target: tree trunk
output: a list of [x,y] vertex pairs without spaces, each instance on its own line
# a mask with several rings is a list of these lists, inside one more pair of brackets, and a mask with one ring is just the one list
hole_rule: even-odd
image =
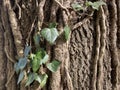
[[[51,46],[46,41],[42,43],[45,48],[46,46],[47,53],[50,55],[49,60],[56,59],[62,62],[62,63],[58,71],[54,73],[47,72],[49,73],[49,78],[46,86],[42,90],[120,90],[120,73],[119,69],[120,67],[119,63],[120,55],[119,57],[120,51],[120,0],[104,0],[106,3],[106,5],[100,7],[98,11],[96,10],[93,12],[91,9],[84,12],[79,12],[79,14],[70,8],[72,3],[77,2],[81,4],[86,2],[88,0],[29,0],[0,0],[0,58],[0,73],[1,71],[0,80],[0,90],[38,90],[38,85],[34,83],[30,87],[25,87],[24,81],[19,85],[17,85],[17,76],[14,70],[14,65],[17,61],[17,57],[22,57],[24,48],[26,44],[34,46],[33,40],[33,36],[36,32],[36,30],[40,30],[43,28],[47,27],[49,23],[54,22],[58,24],[57,28],[59,32],[60,36],[56,41],[55,45]],[[71,32],[70,39],[66,42],[63,37],[63,29],[67,24],[71,28]],[[93,1],[95,0],[90,0]],[[34,52],[34,47],[33,50]]]

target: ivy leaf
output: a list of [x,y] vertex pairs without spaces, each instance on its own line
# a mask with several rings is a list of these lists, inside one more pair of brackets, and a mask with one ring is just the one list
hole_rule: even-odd
[[44,64],[48,61],[49,57],[49,56],[50,55],[46,54],[43,59],[42,59],[40,64]]
[[35,53],[37,54],[35,54],[37,59],[41,60],[45,55],[45,53],[44,49],[40,49],[40,50]]
[[17,74],[18,74],[20,69],[19,70],[18,63],[15,63],[14,66],[14,68]]
[[87,5],[85,6],[92,6],[93,4],[93,2],[89,1],[88,0],[85,4]]
[[27,63],[27,58],[26,57],[24,58],[20,58],[16,67],[18,69],[22,69],[20,70],[24,69]]
[[37,75],[35,79],[37,81],[40,83],[41,83],[41,79],[39,75]]
[[88,6],[91,6],[93,9],[98,10],[100,6],[105,5],[105,2],[101,1],[99,1],[93,2],[90,1],[86,2],[87,7]]
[[81,4],[75,3],[73,5],[72,3],[72,8],[77,11],[85,9],[80,5]]
[[35,72],[39,69],[40,65],[40,63],[45,54],[44,52],[45,51],[41,49],[40,51],[37,51],[36,55],[35,53],[32,59],[31,57],[32,60],[32,64],[31,62],[33,72]]
[[46,53],[45,52],[42,48],[41,50],[36,53],[36,57],[39,61],[39,65],[42,65],[42,60],[44,57]]
[[57,29],[55,28],[44,28],[41,32],[42,37],[43,37],[51,44],[53,44],[57,38],[59,34],[58,33]]
[[32,68],[33,72],[35,72],[39,69],[40,65],[39,62],[40,64],[40,60],[35,57],[32,61]]
[[24,71],[21,71],[19,75],[17,84],[19,84],[22,80],[24,77]]
[[36,46],[39,46],[40,39],[40,35],[38,34],[37,33],[34,37],[34,42]]
[[51,63],[47,64],[47,67],[50,71],[55,72],[56,72],[61,63],[61,62],[57,60],[53,60]]
[[44,74],[40,76],[41,80],[40,86],[41,88],[45,86],[46,82],[47,82],[48,76],[47,74]]
[[64,31],[66,41],[69,39],[70,35],[70,28],[67,26],[65,26]]
[[57,24],[57,23],[54,22],[49,24],[49,28],[56,28]]
[[35,79],[37,75],[36,73],[29,73],[27,81],[25,86],[29,86]]
[[35,72],[39,69],[40,65],[45,64],[48,60],[49,57],[43,49],[40,50],[35,53],[37,54],[32,54],[30,55],[32,68],[33,72]]
[[92,8],[98,10],[100,6],[105,5],[105,2],[101,1],[97,1],[93,3]]
[[33,60],[36,56],[34,55],[36,54],[31,53],[29,57],[29,58]]
[[31,49],[31,46],[26,46],[24,52],[24,56],[27,57]]
[[48,60],[49,57],[47,53],[46,55],[46,53],[42,48],[39,52],[38,51],[36,55],[37,59],[41,60],[40,61],[40,65],[45,64]]

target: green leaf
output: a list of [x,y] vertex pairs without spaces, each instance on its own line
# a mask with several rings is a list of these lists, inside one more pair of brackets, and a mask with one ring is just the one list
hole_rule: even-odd
[[17,74],[18,74],[20,69],[19,68],[18,63],[15,63],[14,66],[14,68]]
[[69,39],[70,35],[70,28],[67,26],[65,26],[64,31],[66,41]]
[[31,53],[29,57],[29,58],[33,60],[36,56],[34,55],[36,54]]
[[97,1],[93,3],[92,8],[98,10],[100,6],[104,5],[106,4],[102,1]]
[[37,59],[39,59],[39,62],[45,55],[45,51],[42,49],[40,49],[40,50],[35,53],[37,54],[35,54]]
[[41,32],[42,37],[43,37],[51,44],[53,44],[57,38],[59,34],[58,33],[57,29],[55,28],[44,28]]
[[38,70],[40,66],[39,62],[40,64],[40,60],[36,58],[35,57],[32,61],[32,68],[33,72],[39,71]]
[[35,79],[37,81],[40,83],[41,83],[41,79],[39,75],[37,75]]
[[87,1],[86,4],[86,6],[92,6],[93,4],[93,2],[89,1]]
[[26,46],[24,52],[24,56],[27,57],[31,49],[31,46]]
[[19,84],[22,80],[24,77],[24,71],[21,71],[19,75],[17,84]]
[[35,79],[37,75],[36,73],[29,73],[27,81],[25,86],[29,86]]
[[57,24],[57,23],[54,22],[49,24],[49,28],[56,28]]
[[35,34],[34,38],[34,42],[36,46],[39,46],[40,40],[40,35],[39,34]]
[[98,10],[100,6],[105,5],[105,2],[101,1],[99,1],[93,2],[90,1],[86,2],[87,7],[88,6],[91,6],[93,9]]
[[80,4],[76,3],[75,3],[73,4],[72,5],[73,9],[79,11],[79,10],[83,10],[84,9]]
[[48,77],[48,75],[46,74],[44,74],[40,76],[41,80],[40,87],[43,88],[46,84]]
[[40,50],[35,53],[37,54],[31,54],[30,56],[31,60],[32,70],[35,72],[39,69],[40,65],[45,64],[48,60],[49,57],[43,49],[40,49]]
[[40,65],[45,64],[48,60],[49,57],[43,49],[41,49],[38,53],[37,51],[36,58],[39,59],[40,63]]
[[17,68],[22,70],[23,69],[24,69],[27,63],[27,58],[26,57],[24,58],[20,58],[17,65]]
[[50,63],[46,65],[48,66],[47,67],[50,71],[55,72],[56,72],[61,63],[60,61],[54,60]]
[[49,55],[47,53],[41,61],[40,64],[44,64],[48,61],[49,57]]
[[39,69],[40,65],[40,63],[45,54],[44,55],[44,50],[41,49],[40,51],[36,51],[38,52],[32,56],[34,57],[30,59],[32,59],[32,63],[30,64],[32,64],[32,68],[33,72],[35,72]]

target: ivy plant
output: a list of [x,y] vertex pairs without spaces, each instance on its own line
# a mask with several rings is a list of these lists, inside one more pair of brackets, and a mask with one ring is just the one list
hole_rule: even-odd
[[[46,72],[44,72],[44,69],[41,73],[41,68],[46,68],[52,72],[53,72],[53,73],[57,71],[61,63],[60,61],[56,60],[52,60],[52,62],[48,62],[49,56],[44,49],[39,46],[39,44],[41,40],[41,38],[43,38],[49,42],[50,44],[54,44],[59,35],[57,28],[56,29],[57,24],[55,23],[50,23],[48,28],[44,28],[39,32],[35,33],[34,38],[33,36],[35,47],[36,45],[36,51],[33,53],[31,50],[32,47],[27,45],[26,46],[24,50],[23,57],[19,58],[18,62],[16,64],[15,62],[14,68],[16,72],[18,75],[18,79],[17,84],[18,84],[24,79],[26,80],[26,82],[25,86],[29,86],[30,85],[35,81],[37,81],[40,85],[41,88],[45,86],[46,82],[47,82],[48,76]],[[70,28],[67,26],[65,26],[64,29],[64,37],[66,40],[66,42],[69,38],[70,32]],[[27,76],[27,79],[24,78],[26,78]]]
[[71,5],[75,11],[79,11],[84,9],[85,8],[81,5],[77,3],[75,3]]
[[25,87],[26,86],[28,86],[35,81],[38,81],[36,82],[40,83],[41,88],[45,85],[47,81],[48,76],[44,71],[44,74],[41,73],[41,74],[38,73],[40,68],[40,67],[44,65],[49,70],[53,72],[57,71],[58,67],[60,66],[61,62],[57,60],[53,60],[53,61],[49,63],[47,62],[49,58],[49,57],[45,50],[44,49],[40,49],[35,53],[30,53],[31,48],[30,46],[26,46],[24,52],[24,57],[20,58],[18,62],[16,63],[15,63],[14,67],[17,74],[19,74],[18,76],[18,80],[17,84],[18,84],[24,79],[25,75],[26,72],[27,74],[27,78]]
[[95,10],[99,10],[99,7],[106,4],[104,3],[106,2],[100,1],[96,1],[94,2],[88,1],[84,4],[86,5],[80,5],[79,3],[75,3],[71,5],[74,10],[77,11],[83,10],[88,7],[91,7]]

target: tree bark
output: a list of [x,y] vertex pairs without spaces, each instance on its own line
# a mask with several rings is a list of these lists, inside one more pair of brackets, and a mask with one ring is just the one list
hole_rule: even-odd
[[[120,51],[120,41],[119,43],[120,37],[120,0],[104,0],[106,3],[106,5],[100,7],[98,11],[94,10],[94,14],[91,10],[87,10],[87,11],[79,14],[70,8],[72,3],[77,2],[81,4],[86,2],[83,0],[0,0],[0,57],[0,73],[1,71],[0,80],[0,90],[39,90],[38,85],[34,83],[30,87],[25,87],[23,82],[19,85],[17,85],[17,77],[19,77],[15,74],[14,67],[14,63],[17,62],[17,57],[22,57],[24,48],[26,44],[34,46],[33,40],[33,36],[36,32],[36,30],[40,31],[41,29],[46,27],[49,23],[54,22],[58,24],[57,28],[59,32],[60,36],[56,41],[55,45],[51,46],[46,41],[42,42],[43,45],[46,49],[48,54],[50,55],[49,60],[56,59],[62,62],[60,67],[57,72],[53,73],[48,72],[49,74],[49,78],[46,86],[42,90],[120,90],[120,77],[119,79],[120,73],[119,69],[120,67],[119,63],[120,55],[119,57]],[[67,24],[71,28],[71,32],[70,39],[66,42],[63,37],[63,29]],[[34,47],[33,49],[32,51],[34,51]],[[92,16],[91,11],[93,14]]]

